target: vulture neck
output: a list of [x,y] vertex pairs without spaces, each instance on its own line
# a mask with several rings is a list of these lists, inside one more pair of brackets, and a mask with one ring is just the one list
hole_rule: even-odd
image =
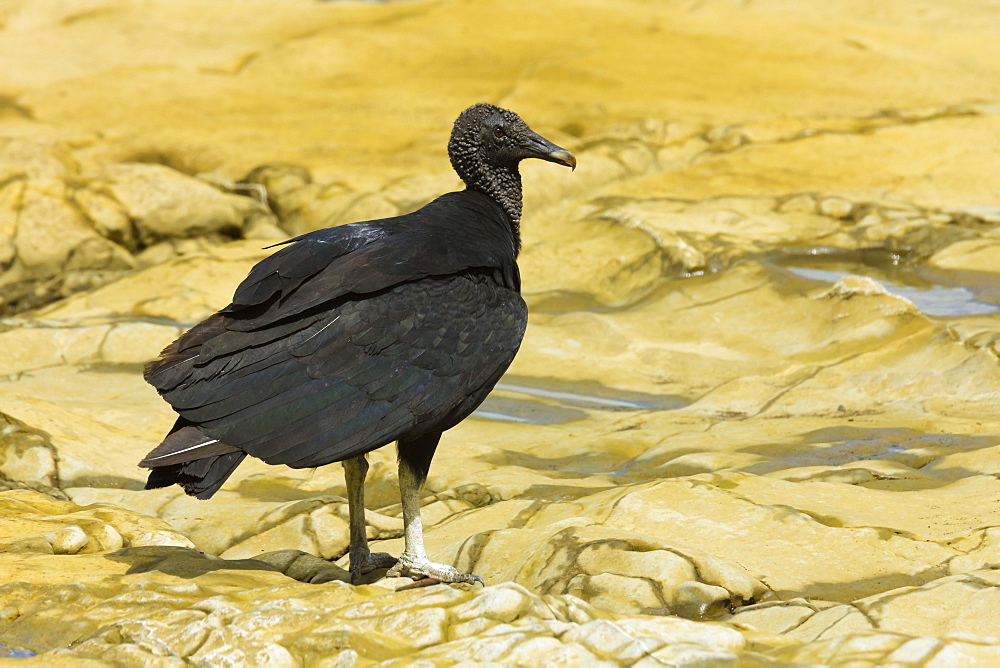
[[451,158],[456,171],[469,189],[478,191],[488,196],[498,203],[507,215],[514,244],[515,258],[521,249],[520,224],[522,209],[522,185],[517,163],[506,166],[486,164],[473,153],[453,152]]
[[470,189],[477,190],[487,195],[496,201],[503,209],[507,215],[510,225],[515,247],[515,256],[521,248],[520,223],[522,211],[522,184],[518,169],[515,165],[511,167],[495,167],[482,170],[479,180],[465,182]]

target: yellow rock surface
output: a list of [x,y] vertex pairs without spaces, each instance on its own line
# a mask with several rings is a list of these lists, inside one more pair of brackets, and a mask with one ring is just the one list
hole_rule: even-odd
[[[819,4],[574,0],[529,4],[460,0],[375,3],[13,0],[0,6],[0,447],[0,651],[24,665],[447,665],[495,662],[510,665],[992,665],[1000,661],[1000,485],[1000,138],[1000,13],[986,0]],[[505,105],[579,157],[576,173],[526,164],[522,277],[531,313],[527,337],[511,370],[477,414],[445,435],[424,491],[423,512],[429,556],[483,576],[486,589],[439,586],[399,591],[397,579],[347,585],[347,505],[340,466],[304,472],[247,461],[212,501],[196,501],[175,488],[145,491],[137,462],[169,428],[173,415],[141,378],[141,366],[187,327],[221,307],[269,243],[319,227],[404,213],[459,185],[443,150],[454,116],[477,100]],[[403,549],[393,451],[370,456],[368,531],[375,550]]]

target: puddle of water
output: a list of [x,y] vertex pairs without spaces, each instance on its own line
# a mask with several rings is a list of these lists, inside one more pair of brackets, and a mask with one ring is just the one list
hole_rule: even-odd
[[803,442],[808,445],[821,446],[821,450],[813,453],[827,463],[841,464],[853,461],[885,459],[894,460],[909,465],[919,465],[922,461],[950,451],[960,451],[994,446],[996,440],[992,437],[961,435],[942,433],[924,433],[905,428],[867,428],[842,426],[819,429],[806,435]]
[[746,470],[758,475],[792,468],[818,466],[840,466],[866,460],[883,460],[892,461],[919,470],[943,455],[956,452],[966,452],[993,447],[999,443],[997,434],[973,435],[942,433],[926,433],[903,427],[857,427],[850,424],[817,429],[784,443],[772,443],[749,446],[739,451],[761,455],[767,460],[750,465]]
[[[948,287],[941,285],[933,285],[929,287],[918,287],[900,284],[869,276],[892,294],[902,297],[910,301],[925,314],[936,316],[979,315],[1000,312],[1000,306],[978,300],[974,291],[966,287]],[[786,266],[785,269],[801,277],[811,280],[834,283],[848,275],[856,275],[863,272],[851,271],[841,271],[806,267]]]
[[852,259],[848,253],[817,253],[778,257],[773,262],[779,268],[805,279],[832,284],[849,275],[861,275],[876,281],[890,293],[909,300],[925,314],[933,316],[961,316],[990,314],[1000,312],[1000,286],[995,276],[981,272],[956,271],[927,267],[914,267],[898,264],[896,260],[868,262],[869,258],[858,256]]
[[492,394],[472,416],[477,418],[536,424],[556,424],[587,417],[587,410],[618,411],[671,410],[681,408],[689,404],[691,400],[675,395],[655,395],[632,391],[609,388],[596,382],[572,382],[549,379],[507,375],[494,389],[502,395]]
[[629,390],[607,387],[596,381],[569,381],[507,374],[502,378],[497,388],[512,392],[551,399],[563,404],[584,408],[603,410],[674,410],[689,405],[690,399],[677,395],[658,395]]
[[9,658],[13,659],[20,658],[29,658],[37,656],[37,653],[30,650],[13,647],[0,643],[0,658],[6,659]]
[[587,417],[587,413],[582,410],[544,403],[499,396],[489,396],[473,414],[472,417],[498,421],[534,424],[560,424]]

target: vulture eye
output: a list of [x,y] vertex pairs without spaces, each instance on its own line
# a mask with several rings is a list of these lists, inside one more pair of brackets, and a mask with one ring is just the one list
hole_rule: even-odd
[[499,139],[504,137],[505,133],[502,127],[498,126],[494,129],[493,133],[495,137]]

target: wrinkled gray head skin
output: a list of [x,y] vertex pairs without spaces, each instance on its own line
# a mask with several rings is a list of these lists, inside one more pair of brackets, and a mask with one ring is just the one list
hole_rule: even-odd
[[519,232],[522,201],[522,194],[518,164],[522,159],[536,158],[576,168],[576,159],[570,152],[556,145],[537,134],[515,113],[486,103],[471,106],[461,113],[455,123],[448,146],[449,154],[454,169],[470,189],[478,190],[494,198],[508,214],[515,234]]

